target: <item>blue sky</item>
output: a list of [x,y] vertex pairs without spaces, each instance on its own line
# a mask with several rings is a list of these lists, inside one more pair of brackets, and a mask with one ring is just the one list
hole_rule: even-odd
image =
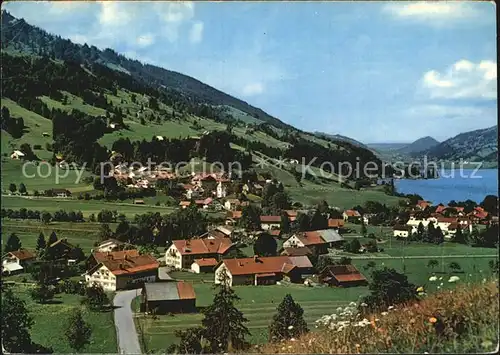
[[158,2],[50,2],[12,2],[3,6],[15,16],[76,42],[93,44],[100,48],[109,47],[129,57],[187,74],[244,100],[301,129],[346,135],[364,142],[409,142],[427,135],[443,140],[462,132],[491,126],[497,123],[496,17],[494,4],[486,2],[427,3],[423,2],[342,2],[231,3],[189,2],[178,3]]

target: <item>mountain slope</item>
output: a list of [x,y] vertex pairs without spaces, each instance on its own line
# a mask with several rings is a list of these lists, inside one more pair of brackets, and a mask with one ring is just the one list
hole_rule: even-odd
[[439,144],[439,141],[438,141],[433,138],[429,136],[428,136],[421,138],[406,146],[398,150],[398,152],[404,154],[408,154],[415,153],[431,149],[433,147]]
[[361,147],[367,149],[369,149],[366,145],[352,138],[345,136],[337,134],[330,134],[322,132],[317,131],[313,133],[319,137],[325,137],[330,139],[343,141],[348,142],[356,146]]
[[94,46],[76,44],[66,39],[48,33],[40,28],[30,25],[22,19],[17,19],[2,9],[2,49],[13,49],[20,52],[41,55],[47,55],[54,59],[75,61],[81,63],[97,63],[105,65],[112,69],[126,73],[139,80],[154,87],[169,90],[173,90],[207,104],[218,106],[229,106],[241,111],[254,118],[280,128],[293,128],[287,124],[244,101],[227,94],[196,79],[183,74],[133,60],[127,58],[110,49],[100,50]]
[[431,158],[439,160],[446,160],[457,161],[461,159],[469,161],[489,161],[493,162],[497,161],[496,154],[498,150],[497,144],[498,136],[498,126],[494,126],[485,129],[481,129],[462,133],[439,144],[415,155],[420,155],[424,154]]

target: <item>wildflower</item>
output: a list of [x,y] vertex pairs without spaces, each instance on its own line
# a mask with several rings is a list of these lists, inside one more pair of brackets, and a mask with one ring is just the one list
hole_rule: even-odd
[[436,323],[437,322],[437,318],[433,317],[430,317],[429,320],[430,323]]
[[416,291],[419,292],[423,292],[424,290],[425,289],[421,286],[419,287],[418,287]]
[[492,346],[493,345],[492,341],[488,340],[486,340],[482,342],[481,345],[484,348],[488,348]]
[[439,280],[442,280],[443,279],[442,275],[440,278],[439,276]]
[[356,306],[356,303],[355,302],[351,302],[350,301],[349,306],[354,307]]
[[447,281],[451,283],[453,282],[455,282],[461,279],[457,276],[451,276],[449,280]]
[[291,339],[289,340],[293,342],[297,340],[295,338],[291,338]]
[[363,303],[360,304],[360,306],[365,307],[367,307],[367,304],[363,302]]
[[437,279],[437,277],[435,276],[431,276],[429,279],[429,281],[436,281]]
[[360,348],[360,344],[355,344],[356,349],[357,348]]
[[293,329],[293,325],[291,325],[289,326],[288,327],[289,330]]
[[388,314],[388,312],[381,312],[381,316],[382,315],[384,316]]
[[288,349],[291,349],[293,347],[290,345],[289,344]]
[[394,309],[394,306],[390,306],[389,305],[388,310],[390,310]]

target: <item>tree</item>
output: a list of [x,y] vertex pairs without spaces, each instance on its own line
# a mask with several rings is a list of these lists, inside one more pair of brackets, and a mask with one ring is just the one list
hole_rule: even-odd
[[82,299],[82,303],[88,307],[92,310],[100,310],[108,306],[110,301],[103,288],[100,284],[95,283],[85,289],[85,295],[83,301]]
[[304,213],[298,213],[296,219],[293,224],[293,229],[298,232],[308,231],[310,227],[311,224],[309,215]]
[[297,337],[307,332],[308,332],[307,324],[303,316],[303,309],[299,304],[295,303],[291,295],[287,294],[277,309],[277,313],[274,315],[273,320],[269,328],[270,337],[269,341],[276,342],[286,339]]
[[367,228],[365,224],[363,219],[362,218],[361,229],[361,235],[366,236],[367,232]]
[[361,245],[358,239],[356,238],[355,238],[350,241],[346,243],[345,244],[344,249],[346,252],[355,253],[359,253],[360,248],[361,250]]
[[400,303],[404,303],[416,299],[417,294],[415,285],[409,282],[407,278],[404,274],[399,273],[394,269],[385,267],[381,270],[374,270],[372,273],[372,281],[369,285],[369,287],[371,294],[363,298],[363,302],[368,305],[366,310],[371,311],[386,310],[388,306],[392,306]]
[[45,211],[41,213],[41,219],[44,224],[49,224],[50,220],[51,222],[52,217],[50,213]]
[[481,207],[487,212],[492,215],[498,215],[498,197],[494,195],[487,195],[484,199],[480,204]]
[[289,217],[286,212],[283,212],[281,215],[280,229],[281,233],[282,233],[286,234],[290,232],[291,229]]
[[422,222],[420,222],[417,228],[417,240],[421,241],[425,239],[425,227],[424,227]]
[[68,342],[71,348],[77,352],[83,349],[86,345],[90,343],[90,339],[92,332],[90,325],[84,320],[80,309],[75,309],[71,315],[68,324],[66,328],[65,335]]
[[107,223],[101,223],[99,230],[99,235],[102,241],[110,238],[113,236],[113,233]]
[[33,324],[33,320],[28,311],[25,301],[22,300],[14,295],[11,289],[2,287],[2,295],[1,299],[2,317],[1,337],[2,345],[7,352],[14,353],[30,353],[31,347],[30,329]]
[[261,233],[258,237],[254,244],[253,248],[255,255],[262,256],[276,256],[277,252],[277,243],[274,237],[267,233]]
[[43,251],[46,247],[46,243],[45,238],[43,232],[40,232],[39,237],[38,235],[36,250],[39,251]]
[[26,194],[27,190],[25,185],[24,183],[20,183],[19,186],[19,193],[24,194]]
[[367,248],[366,246],[367,251],[371,253],[375,253],[378,252],[378,248],[377,243],[375,240],[370,240],[367,244]]
[[328,221],[327,217],[320,212],[318,208],[312,216],[310,221],[310,225],[309,229],[312,230],[320,230],[327,229],[328,227]]
[[440,244],[444,242],[444,236],[442,231],[440,227],[439,226],[435,229],[433,242],[437,244]]
[[213,300],[212,304],[207,307],[203,311],[205,317],[202,321],[202,325],[205,329],[205,334],[209,347],[211,353],[222,353],[231,350],[245,350],[250,344],[245,340],[245,336],[250,335],[248,328],[244,325],[247,321],[242,312],[235,307],[234,303],[240,299],[228,284],[228,275],[223,273],[220,277],[221,282],[218,286],[218,291]]
[[16,192],[17,188],[15,184],[14,183],[10,183],[9,186],[9,191],[12,193]]
[[462,232],[462,228],[459,226],[457,226],[457,229],[454,236],[453,237],[452,241],[456,243],[465,244],[467,244],[467,236],[466,234]]
[[241,217],[238,222],[239,226],[247,230],[260,230],[261,226],[260,217],[261,213],[260,209],[252,205],[248,205],[243,208]]
[[364,267],[365,270],[374,269],[376,268],[376,263],[373,261],[369,261]]
[[54,298],[55,293],[53,288],[47,285],[46,285],[44,281],[40,282],[39,281],[35,287],[31,289],[30,294],[33,300],[37,302],[38,303],[46,303]]
[[4,252],[7,252],[16,251],[20,249],[21,249],[22,245],[20,240],[16,233],[11,233],[6,243],[4,248]]
[[433,259],[432,259],[428,261],[427,266],[429,268],[433,269],[439,265],[439,262],[437,260]]
[[167,354],[199,354],[209,352],[207,348],[206,350],[207,345],[204,337],[206,330],[202,327],[194,327],[183,330],[176,330],[175,335],[180,339],[178,344],[172,344],[166,351]]
[[52,231],[49,237],[47,244],[47,246],[50,246],[58,240],[57,235],[55,232],[56,231]]

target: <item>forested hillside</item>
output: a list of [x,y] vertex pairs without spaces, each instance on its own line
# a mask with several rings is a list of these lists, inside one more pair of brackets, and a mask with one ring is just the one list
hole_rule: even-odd
[[[251,123],[234,117],[235,111],[253,113],[239,104],[232,110],[227,109],[228,102],[215,100],[213,95],[205,96],[192,90],[193,81],[205,89],[209,87],[191,78],[126,59],[110,50],[100,51],[94,47],[76,45],[3,13],[2,25],[3,97],[7,99],[2,109],[3,151],[20,148],[29,158],[61,159],[82,164],[94,170],[100,162],[108,160],[112,151],[121,153],[128,159],[143,161],[148,157],[162,161],[179,161],[197,157],[212,161],[228,162],[237,159],[245,164],[244,169],[250,166],[255,152],[271,158],[287,157],[308,162],[316,157],[311,166],[319,167],[324,162],[333,163],[333,173],[341,173],[335,167],[341,162],[361,163],[373,161],[381,168],[381,162],[368,150],[345,141],[325,137],[319,138],[274,120],[255,120]],[[154,73],[171,74],[169,81],[162,81],[161,87],[149,74]],[[116,58],[120,59],[121,70],[109,65]],[[238,100],[220,92],[224,100]],[[207,89],[204,94],[213,92]]]

